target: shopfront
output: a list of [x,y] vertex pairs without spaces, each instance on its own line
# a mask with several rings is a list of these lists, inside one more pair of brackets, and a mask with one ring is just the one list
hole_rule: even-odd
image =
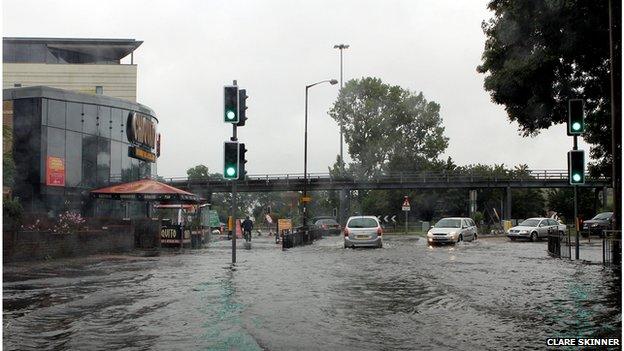
[[158,120],[152,110],[143,105],[120,99],[99,95],[84,94],[48,87],[28,87],[24,88],[7,89],[3,90],[4,127],[13,130],[9,146],[12,150],[16,168],[12,191],[13,195],[19,197],[23,207],[28,212],[56,213],[67,209],[77,209],[87,216],[126,218],[144,215],[144,207],[137,203],[89,198],[89,191],[95,188],[156,176],[160,137],[157,131]]

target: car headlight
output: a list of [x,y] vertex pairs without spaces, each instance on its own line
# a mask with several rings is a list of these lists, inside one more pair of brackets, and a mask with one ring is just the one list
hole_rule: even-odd
[[457,232],[451,232],[447,234],[449,236],[453,236],[457,234]]
[[433,235],[431,231],[428,231],[427,234],[428,237],[432,237]]
[[596,223],[594,224],[592,224],[591,227],[597,227],[600,225]]
[[529,233],[528,230],[521,230],[520,229],[519,234],[528,234]]

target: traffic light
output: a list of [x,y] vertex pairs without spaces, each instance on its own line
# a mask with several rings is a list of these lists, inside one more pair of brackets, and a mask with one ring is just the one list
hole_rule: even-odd
[[573,150],[568,152],[568,167],[569,183],[573,185],[585,183],[585,163],[584,150]]
[[224,144],[224,170],[223,175],[224,179],[231,180],[235,180],[239,178],[239,143],[235,141],[225,141]]
[[239,121],[236,126],[244,126],[247,118],[246,117],[246,100],[248,97],[246,94],[246,90],[241,88],[238,92],[239,96]]
[[239,143],[239,153],[238,151],[239,157],[239,163],[238,161],[239,169],[239,179],[244,179],[246,175],[245,165],[247,162],[246,158],[245,160],[245,155],[247,151],[247,150],[244,143]]
[[237,86],[224,86],[224,122],[229,123],[239,123],[239,91]]
[[571,136],[575,135],[579,135],[583,133],[585,128],[584,117],[584,103],[582,99],[569,99],[568,118],[568,129],[567,134]]

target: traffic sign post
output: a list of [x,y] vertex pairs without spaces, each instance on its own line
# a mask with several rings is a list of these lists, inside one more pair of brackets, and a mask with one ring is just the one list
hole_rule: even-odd
[[408,196],[404,196],[404,201],[402,205],[402,209],[405,213],[405,234],[409,233],[408,232],[408,213],[411,209],[409,201]]

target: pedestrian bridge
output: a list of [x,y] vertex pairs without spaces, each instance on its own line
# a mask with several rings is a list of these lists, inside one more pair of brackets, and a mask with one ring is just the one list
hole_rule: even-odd
[[[277,174],[249,175],[243,180],[237,181],[237,191],[242,192],[302,191],[307,182],[307,191],[328,190],[351,190],[430,189],[464,188],[469,189],[500,188],[508,189],[513,188],[572,188],[569,183],[567,170],[529,170],[521,173],[511,172],[504,174],[485,174],[474,172],[435,172],[431,171],[414,173],[398,173],[381,175],[374,178],[365,180],[357,179],[351,176],[335,176],[328,173],[308,173],[307,180],[302,173],[296,174]],[[168,184],[188,191],[200,193],[209,193],[230,192],[232,182],[225,179],[203,178],[173,177],[160,179]],[[610,177],[591,177],[586,173],[585,184],[578,187],[600,189],[611,186]]]

